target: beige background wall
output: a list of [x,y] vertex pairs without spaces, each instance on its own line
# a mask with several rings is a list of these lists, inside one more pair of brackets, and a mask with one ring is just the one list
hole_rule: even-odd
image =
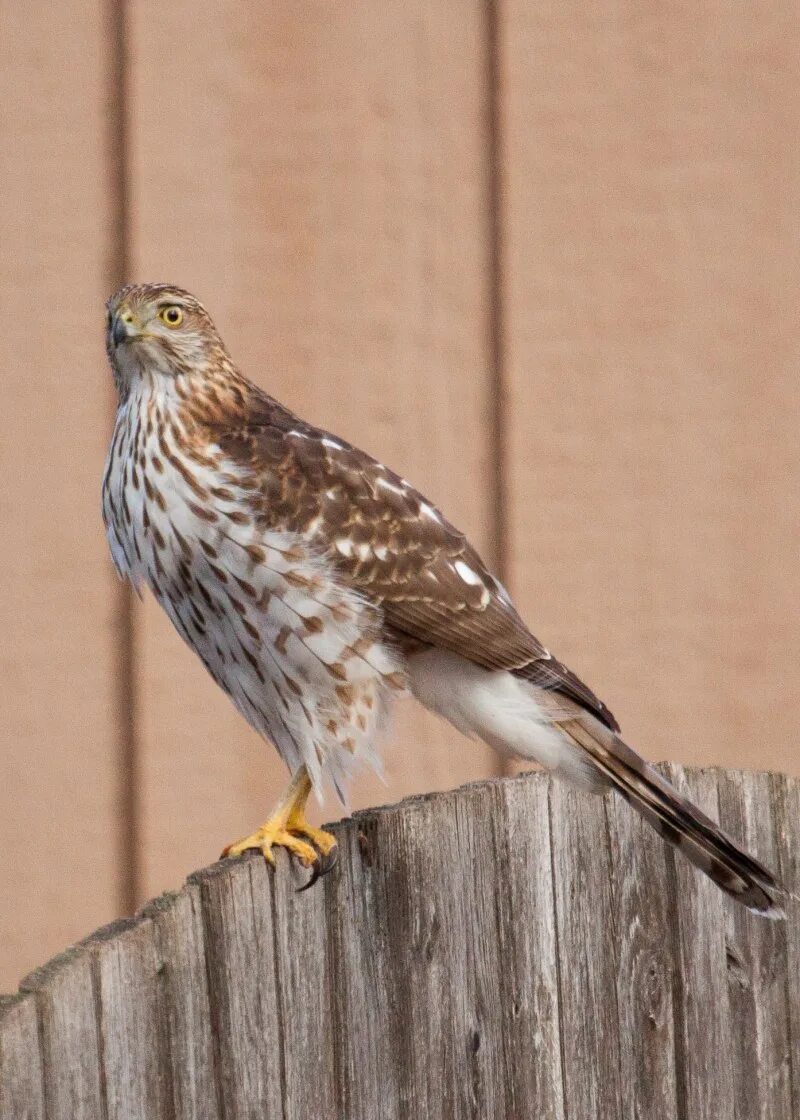
[[[97,494],[114,402],[102,351],[103,300],[122,277],[179,281],[205,299],[244,370],[292,407],[372,450],[422,486],[499,566],[535,631],[607,698],[631,740],[651,757],[800,771],[797,729],[800,706],[798,378],[800,27],[789,0],[756,11],[735,3],[680,5],[444,0],[263,3],[229,0],[213,5],[130,0],[125,8],[67,0],[58,21],[18,0],[6,2],[0,34],[3,175],[0,181],[0,286],[3,422],[0,428],[0,613],[0,988],[87,930],[171,885],[260,820],[283,778],[277,760],[245,727],[149,601],[131,608],[106,559]],[[408,707],[387,750],[388,786],[366,777],[354,793],[355,806],[501,772],[497,760]]]

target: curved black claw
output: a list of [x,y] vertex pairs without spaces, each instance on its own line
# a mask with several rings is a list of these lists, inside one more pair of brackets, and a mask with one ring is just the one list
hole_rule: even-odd
[[312,873],[307,883],[298,889],[296,893],[300,893],[309,889],[322,877],[327,874],[336,866],[339,856],[338,843],[326,855],[320,852],[317,859],[312,866]]

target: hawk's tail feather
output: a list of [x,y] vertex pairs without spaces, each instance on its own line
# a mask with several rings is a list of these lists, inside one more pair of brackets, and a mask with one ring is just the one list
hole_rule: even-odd
[[590,717],[566,720],[560,726],[570,739],[588,753],[595,766],[666,841],[677,848],[722,890],[751,911],[770,918],[781,918],[785,916],[774,895],[786,893],[771,871],[747,853],[715,823],[704,814],[614,733]]

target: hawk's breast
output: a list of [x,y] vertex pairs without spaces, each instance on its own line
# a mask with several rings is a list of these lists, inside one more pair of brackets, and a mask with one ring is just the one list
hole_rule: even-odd
[[252,504],[252,482],[216,445],[193,445],[175,422],[169,423],[152,401],[128,402],[119,413],[103,487],[104,514],[115,565],[135,584],[146,582],[185,640],[252,726],[272,741],[291,768],[306,762],[314,778],[326,764],[339,780],[351,755],[369,753],[390,693],[404,688],[402,658],[383,643],[381,612],[345,584],[331,562],[316,548],[310,533],[271,529]]

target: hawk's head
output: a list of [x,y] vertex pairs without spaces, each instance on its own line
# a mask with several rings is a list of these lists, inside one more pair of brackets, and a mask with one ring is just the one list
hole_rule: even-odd
[[190,293],[176,286],[163,284],[134,284],[122,288],[107,302],[107,348],[110,362],[119,386],[127,386],[134,378],[143,374],[173,376],[181,373],[202,372],[226,357],[224,346],[211,318],[201,303]]

